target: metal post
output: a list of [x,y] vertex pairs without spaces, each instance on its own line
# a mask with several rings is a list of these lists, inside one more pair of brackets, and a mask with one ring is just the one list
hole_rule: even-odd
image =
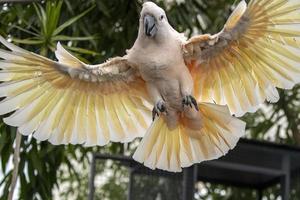
[[194,198],[195,179],[195,167],[193,166],[188,168],[183,169],[183,200],[193,200]]
[[96,169],[95,156],[93,153],[92,159],[90,171],[89,184],[89,191],[88,200],[93,200],[94,198],[95,187],[94,186],[95,173]]
[[290,157],[288,156],[284,156],[282,160],[282,169],[284,173],[284,174],[281,178],[281,190],[282,200],[289,200],[290,196],[290,186],[291,182],[290,167]]
[[133,181],[134,175],[134,171],[136,171],[132,168],[130,168],[129,171],[129,182],[128,189],[127,200],[131,200],[132,198],[133,183],[134,179]]
[[263,190],[262,189],[258,189],[257,192],[257,200],[262,200],[263,196]]

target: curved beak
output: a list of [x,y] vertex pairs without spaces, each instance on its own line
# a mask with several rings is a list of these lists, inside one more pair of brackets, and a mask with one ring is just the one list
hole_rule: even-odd
[[149,37],[153,37],[155,36],[157,32],[157,28],[155,22],[156,22],[154,17],[150,15],[145,15],[144,20],[144,28],[145,34]]

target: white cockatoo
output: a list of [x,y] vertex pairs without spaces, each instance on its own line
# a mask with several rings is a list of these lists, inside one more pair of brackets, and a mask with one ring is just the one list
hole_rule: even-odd
[[1,49],[0,74],[0,96],[5,97],[0,104],[0,114],[13,113],[3,120],[9,125],[18,127],[18,131],[24,135],[31,135],[38,140],[48,140],[53,144],[83,144],[87,146],[104,145],[110,142],[129,142],[138,137],[144,137],[132,158],[152,169],[156,168],[177,172],[195,163],[218,158],[234,147],[239,139],[245,132],[245,123],[233,116],[240,116],[247,112],[254,112],[263,101],[277,102],[279,97],[276,87],[290,89],[300,81],[300,39],[300,3],[296,0],[253,0],[247,5],[246,1],[241,1],[228,20],[222,31],[214,35],[206,34],[193,37],[189,40],[172,28],[163,9],[151,2],[144,2],[140,17],[138,36],[132,48],[127,51],[125,56],[113,58],[102,64],[96,65],[86,65],[68,52],[59,44],[55,53],[58,61],[53,61],[18,47],[8,42],[1,37],[0,41],[11,51]]

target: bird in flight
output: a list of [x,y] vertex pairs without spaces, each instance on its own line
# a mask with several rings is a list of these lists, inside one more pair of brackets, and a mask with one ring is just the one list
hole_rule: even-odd
[[0,104],[0,115],[11,114],[3,120],[6,124],[17,127],[19,132],[24,135],[31,135],[38,140],[48,140],[53,144],[82,144],[86,146],[105,145],[110,142],[129,142],[138,137],[143,138],[132,158],[152,169],[159,169],[176,172],[195,163],[218,158],[234,148],[239,139],[245,132],[245,123],[235,117],[241,116],[247,112],[255,112],[264,101],[275,102],[280,98],[276,88],[290,89],[300,81],[300,46],[299,42],[300,30],[300,3],[294,0],[251,0],[248,5],[242,0],[235,9],[222,30],[216,34],[198,35],[188,39],[174,29],[169,23],[165,11],[154,3],[148,2],[143,4],[139,22],[138,36],[133,46],[127,51],[125,56],[112,58],[102,64],[92,65],[85,64],[69,53],[58,42],[55,54],[58,61],[51,60],[13,45],[0,36],[0,42],[10,50],[0,49],[0,82],[0,95],[3,99]]

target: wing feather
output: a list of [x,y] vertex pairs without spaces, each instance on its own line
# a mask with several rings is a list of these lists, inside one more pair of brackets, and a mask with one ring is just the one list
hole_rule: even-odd
[[229,18],[222,31],[215,35],[202,35],[191,38],[184,46],[184,56],[194,79],[195,89],[195,93],[200,101],[213,102],[224,105],[228,105],[231,113],[241,116],[246,112],[253,112],[257,110],[258,106],[266,100],[272,102],[278,101],[279,95],[276,88],[290,89],[296,84],[300,82],[300,33],[299,29],[300,25],[300,6],[299,2],[293,0],[289,1],[285,0],[252,0],[247,7],[245,0],[241,2]]
[[48,140],[54,144],[83,144],[87,146],[104,145],[111,141],[118,142],[128,142],[143,135],[151,121],[151,113],[147,104],[148,98],[144,81],[140,77],[137,70],[127,62],[125,57],[112,59],[100,65],[86,65],[64,49],[62,45],[58,44],[56,54],[58,62],[53,61],[22,49],[8,42],[0,36],[0,42],[6,46],[10,51],[0,49],[0,82],[0,96],[5,98],[0,103],[0,114],[12,114],[4,119],[4,122],[12,126],[16,126],[23,135],[32,135],[39,140]]

